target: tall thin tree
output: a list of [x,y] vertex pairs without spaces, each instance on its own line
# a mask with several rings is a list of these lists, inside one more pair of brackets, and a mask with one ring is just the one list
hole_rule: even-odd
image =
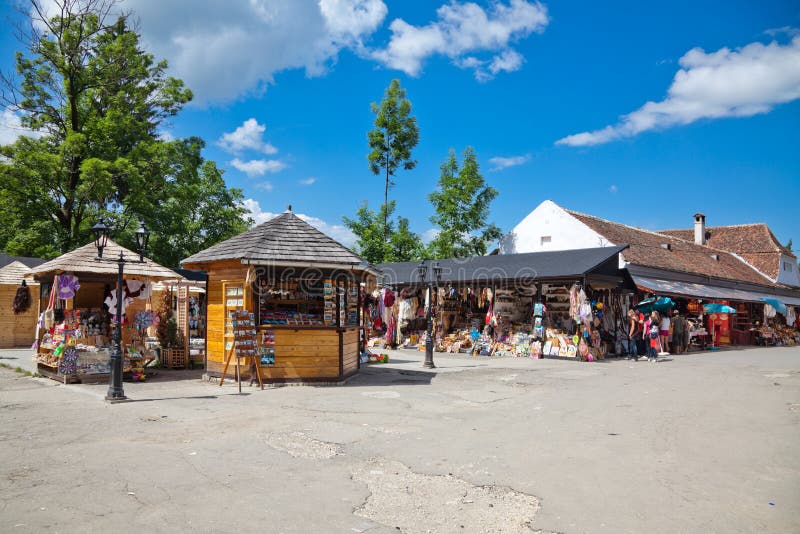
[[[406,91],[402,89],[398,79],[393,79],[386,91],[381,104],[371,103],[371,110],[375,115],[374,128],[368,132],[368,141],[371,151],[368,155],[369,167],[373,174],[380,176],[382,169],[385,175],[385,186],[384,205],[388,206],[389,189],[394,185],[393,179],[397,170],[401,167],[405,170],[412,170],[417,163],[411,156],[412,151],[419,141],[419,129],[416,122],[416,118],[411,115],[412,107],[411,103],[406,97]],[[388,210],[384,210],[384,240],[389,241],[389,231]]]
[[450,150],[448,158],[442,163],[438,189],[428,196],[436,213],[429,219],[439,228],[440,232],[430,244],[430,254],[436,258],[456,258],[485,255],[490,244],[500,238],[501,232],[497,226],[488,222],[491,202],[497,197],[498,191],[486,183],[481,173],[475,152],[471,147],[467,147],[460,168],[454,150]]

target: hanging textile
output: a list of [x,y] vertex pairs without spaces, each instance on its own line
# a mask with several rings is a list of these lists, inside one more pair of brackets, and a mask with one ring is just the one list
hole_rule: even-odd
[[786,322],[788,326],[793,326],[796,321],[796,315],[795,308],[792,306],[787,306]]
[[56,296],[58,292],[59,280],[59,275],[55,275],[52,285],[47,309],[43,313],[43,320],[44,328],[49,330],[51,328],[55,325],[55,311],[54,311],[56,300]]
[[378,297],[378,305],[377,309],[379,318],[385,323],[386,310],[385,301],[385,294],[387,290],[386,288],[380,290]]
[[394,343],[396,325],[393,314],[389,314],[389,318],[386,322],[386,327],[387,325],[385,340],[390,344]]
[[80,287],[79,279],[73,274],[69,273],[65,273],[59,276],[58,298],[64,300],[72,299]]
[[578,294],[577,285],[573,285],[569,291],[570,301],[569,316],[577,322],[579,315],[579,311]]
[[19,314],[23,313],[29,309],[31,304],[30,290],[25,281],[23,280],[21,284],[17,289],[12,305],[13,314]]
[[146,283],[138,280],[130,280],[125,280],[124,282],[125,294],[127,298],[135,298],[139,297],[140,293]]

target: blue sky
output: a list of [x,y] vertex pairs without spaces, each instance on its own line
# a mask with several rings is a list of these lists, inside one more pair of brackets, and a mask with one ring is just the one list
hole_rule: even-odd
[[[375,209],[382,200],[382,179],[368,172],[366,134],[371,126],[370,102],[379,101],[392,78],[399,78],[414,106],[421,134],[415,171],[400,172],[391,196],[416,232],[431,235],[429,194],[450,148],[475,147],[486,180],[501,192],[492,207],[492,220],[507,232],[545,198],[565,207],[648,229],[691,227],[694,212],[705,212],[709,225],[767,222],[783,243],[792,238],[800,245],[800,224],[795,214],[800,193],[800,5],[795,2],[616,2],[570,1],[535,3],[518,0],[483,2],[356,0],[221,2],[206,0],[159,3],[146,0],[127,0],[121,4],[138,14],[147,48],[169,61],[174,74],[186,80],[197,99],[165,128],[165,136],[200,136],[208,142],[205,156],[226,169],[226,182],[241,189],[260,220],[291,205],[337,239],[349,241],[340,219],[353,213],[364,199]],[[1,34],[0,68],[10,68],[17,45],[9,31]],[[14,16],[9,0],[3,4],[3,19]]]

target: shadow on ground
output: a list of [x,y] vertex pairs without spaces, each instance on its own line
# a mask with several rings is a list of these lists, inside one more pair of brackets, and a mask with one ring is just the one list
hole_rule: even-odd
[[417,385],[430,385],[435,373],[431,372],[407,370],[402,370],[388,367],[372,366],[362,366],[360,372],[346,383],[345,387],[371,387],[380,386]]

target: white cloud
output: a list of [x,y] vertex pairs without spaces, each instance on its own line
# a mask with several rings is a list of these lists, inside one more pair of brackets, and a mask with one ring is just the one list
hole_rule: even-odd
[[308,186],[312,185],[316,182],[316,178],[314,177],[310,177],[308,178],[302,179],[298,181],[299,184]]
[[319,0],[319,7],[328,29],[336,42],[345,42],[351,45],[359,45],[362,36],[371,34],[381,25],[387,14],[387,6],[380,0],[365,0],[361,1],[343,0]]
[[274,189],[274,185],[270,182],[268,181],[264,181],[266,182],[261,182],[255,185],[255,189],[260,189],[265,191],[270,192]]
[[[169,74],[183,80],[194,93],[194,104],[202,106],[223,104],[263,93],[280,72],[304,68],[307,77],[323,76],[336,62],[341,51],[350,49],[363,58],[375,60],[391,68],[418,75],[426,58],[438,54],[451,58],[457,65],[459,58],[480,53],[480,67],[470,67],[479,81],[485,81],[500,72],[520,69],[522,58],[511,47],[514,42],[534,32],[542,32],[549,21],[546,7],[539,2],[528,0],[492,0],[489,7],[483,8],[474,3],[451,1],[439,7],[435,21],[425,26],[414,26],[395,18],[390,27],[392,34],[385,48],[374,49],[367,43],[385,22],[388,11],[385,0],[242,0],[230,2],[215,0],[194,0],[190,2],[159,2],[151,0],[124,0],[115,9],[133,12],[139,21],[144,47],[158,58],[168,59]],[[54,15],[58,10],[55,0],[41,0],[47,14]]]
[[170,74],[182,79],[195,94],[195,102],[201,105],[225,103],[253,94],[261,94],[274,80],[275,75],[286,70],[305,69],[307,76],[323,75],[342,49],[351,48],[357,50],[363,47],[362,40],[370,36],[383,22],[388,9],[382,0],[258,0],[222,2],[218,0],[194,0],[190,2],[159,2],[151,0],[126,0],[119,8],[133,11],[140,20],[143,39],[146,48],[158,57],[169,60]]
[[489,163],[493,165],[490,170],[494,171],[501,170],[511,167],[522,165],[530,160],[530,154],[508,157],[494,157],[489,159]]
[[557,144],[576,146],[595,145],[633,136],[646,131],[691,123],[701,119],[712,119],[730,117],[745,117],[769,112],[774,106],[800,98],[800,36],[795,36],[789,43],[782,45],[774,41],[766,45],[756,42],[736,50],[724,48],[709,54],[698,48],[690,50],[679,61],[682,68],[676,73],[666,98],[659,102],[648,102],[636,111],[622,117],[618,123],[598,130],[571,135],[558,140]]
[[618,191],[618,186],[614,184],[612,184],[609,188],[609,192],[613,193],[617,193]]
[[276,173],[286,168],[286,164],[278,160],[268,160],[260,159],[245,161],[243,161],[238,158],[234,158],[231,162],[231,165],[238,170],[245,173],[250,177],[258,176],[262,176],[267,173]]
[[[347,247],[352,248],[356,242],[357,238],[350,229],[342,225],[334,224],[330,224],[318,218],[300,213],[296,213],[297,216],[330,237]],[[250,213],[256,224],[260,224],[269,220],[279,215],[278,213],[266,212],[262,211],[259,202],[253,199],[245,199],[242,204]]]
[[489,67],[489,72],[494,75],[502,71],[511,72],[518,70],[524,61],[524,58],[519,53],[512,49],[504,50],[500,55],[494,57]]
[[20,136],[26,136],[36,138],[41,137],[41,132],[30,130],[22,126],[20,116],[9,109],[4,109],[0,114],[0,146],[13,144]]
[[[519,69],[523,62],[523,57],[510,46],[513,42],[534,32],[542,32],[549,22],[546,6],[540,3],[521,0],[510,0],[509,4],[493,3],[488,12],[473,2],[461,3],[454,1],[437,9],[437,20],[424,26],[415,26],[397,18],[389,25],[392,35],[386,48],[371,51],[370,56],[390,68],[400,70],[412,76],[418,76],[422,70],[424,61],[430,56],[441,55],[451,58],[457,67],[473,69],[478,81],[486,81],[500,72],[511,72]],[[489,51],[490,58],[482,59],[472,54]]]
[[431,228],[422,233],[421,237],[423,244],[427,245],[433,241],[440,233],[440,230],[435,228]]
[[157,137],[161,140],[166,142],[170,142],[175,140],[175,138],[173,134],[169,131],[165,130],[160,130],[162,131],[157,132]]
[[269,221],[278,215],[277,213],[266,212],[262,212],[259,202],[253,199],[246,199],[242,202],[242,206],[250,213],[250,216],[254,221],[256,225]]
[[245,150],[251,150],[264,153],[269,155],[277,153],[277,148],[263,140],[263,135],[266,130],[266,126],[258,123],[255,118],[249,118],[232,132],[223,134],[217,142],[218,146],[231,153],[240,153]]
[[774,36],[784,34],[793,37],[800,34],[800,29],[789,26],[782,26],[784,27],[768,29],[763,32],[767,35]]

